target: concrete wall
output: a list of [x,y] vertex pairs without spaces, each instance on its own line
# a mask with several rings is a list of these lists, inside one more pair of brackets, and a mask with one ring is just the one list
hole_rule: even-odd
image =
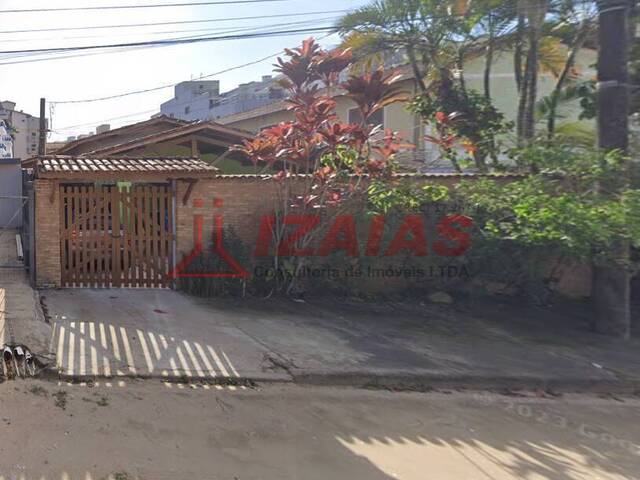
[[19,198],[5,198],[8,197],[22,197],[22,177],[20,159],[16,158],[0,158],[0,229],[5,228],[20,228],[22,225],[22,209],[23,201]]
[[[246,115],[239,115],[217,120],[220,123],[252,132],[256,133],[265,128],[283,122],[291,121],[293,117],[290,112],[278,107],[274,112],[274,105],[268,105],[260,109],[253,111],[256,115]],[[281,105],[281,103],[277,103],[276,105]]]

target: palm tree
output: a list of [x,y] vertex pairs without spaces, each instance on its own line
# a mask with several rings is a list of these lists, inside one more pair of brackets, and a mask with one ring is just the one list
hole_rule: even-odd
[[512,48],[513,44],[512,32],[515,19],[515,10],[516,0],[476,0],[473,5],[481,15],[480,25],[484,34],[483,42],[480,43],[484,49],[485,59],[483,78],[484,95],[489,101],[491,98],[491,76],[494,59],[496,54],[501,50]]
[[596,29],[597,10],[594,3],[581,2],[579,6],[575,1],[564,1],[560,8],[559,14],[552,29],[553,33],[567,46],[566,59],[562,69],[556,76],[556,82],[553,91],[549,97],[547,125],[547,129],[549,140],[553,137],[556,129],[557,109],[560,102],[563,90],[575,80],[575,70],[577,55],[583,47],[589,36],[594,34]]
[[[518,106],[517,127],[519,141],[528,141],[535,136],[535,116],[538,91],[538,78],[542,68],[546,67],[557,80],[550,99],[547,129],[551,137],[555,129],[556,113],[561,91],[572,79],[577,55],[594,28],[595,2],[586,0],[518,0],[517,11],[516,44],[514,62],[516,80],[520,97]],[[565,45],[567,49],[566,59],[561,60],[560,55]]]
[[[586,0],[376,0],[341,19],[335,28],[343,34],[343,46],[352,48],[365,67],[383,63],[390,55],[405,54],[414,75],[417,87],[422,94],[446,96],[453,86],[455,76],[464,94],[466,90],[463,64],[469,59],[484,57],[484,97],[491,100],[491,75],[495,55],[501,51],[513,51],[515,76],[518,93],[517,134],[521,142],[529,141],[535,134],[535,120],[539,74],[549,71],[557,80],[549,106],[548,129],[551,135],[555,127],[557,105],[560,93],[571,82],[577,55],[592,30],[593,23],[589,14],[595,2]],[[567,57],[562,56],[566,48]]]
[[518,140],[527,141],[533,138],[535,134],[535,107],[538,91],[539,59],[539,49],[542,29],[547,13],[549,4],[547,0],[518,0],[518,44],[521,49],[525,37],[528,49],[523,74],[519,70],[520,66],[516,63],[516,77],[519,81],[519,91],[520,95],[518,107],[517,124]]
[[340,19],[336,26],[336,30],[342,33],[344,38],[343,46],[353,48],[358,56],[370,63],[373,55],[379,61],[386,56],[394,54],[406,55],[413,72],[417,86],[422,93],[426,93],[428,89],[425,79],[429,73],[443,74],[450,65],[451,59],[442,52],[450,52],[453,38],[458,31],[456,23],[457,16],[451,13],[457,2],[450,2],[434,0],[376,0],[369,5],[362,7]]

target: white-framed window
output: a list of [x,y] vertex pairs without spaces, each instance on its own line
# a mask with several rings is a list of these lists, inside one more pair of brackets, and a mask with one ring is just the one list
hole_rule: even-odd
[[[375,125],[380,125],[385,126],[385,117],[384,108],[377,111],[372,115],[368,119],[367,123]],[[351,108],[348,112],[348,122],[352,124],[360,124],[362,121],[362,116],[360,110],[357,108]]]

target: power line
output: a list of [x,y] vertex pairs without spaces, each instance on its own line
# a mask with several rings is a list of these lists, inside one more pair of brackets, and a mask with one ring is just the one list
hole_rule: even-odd
[[292,0],[217,0],[215,1],[206,1],[187,3],[150,4],[138,5],[108,5],[84,7],[71,7],[49,8],[23,9],[0,10],[0,14],[7,13],[21,13],[44,12],[86,11],[105,10],[132,9],[160,8],[173,7],[193,6],[216,5],[248,4],[259,3],[266,3],[288,1]]
[[104,122],[123,119],[141,115],[158,112],[158,108],[134,113],[105,119],[95,122],[91,122],[80,124],[64,127],[60,127],[53,131],[60,133],[64,130],[69,130],[81,127],[98,125]]
[[[145,49],[166,47],[175,45],[176,43],[166,43],[160,44],[156,44],[144,46],[140,46],[117,48],[103,52],[92,52],[76,54],[63,54],[59,56],[48,56],[44,58],[39,58],[23,60],[17,60],[0,62],[0,66],[7,65],[11,65],[27,63],[34,63],[58,60],[62,60],[81,57],[100,55],[105,55]],[[267,32],[262,35],[254,34],[242,36],[226,37],[221,38],[220,40],[226,40],[235,38],[240,39],[264,38],[271,37],[293,35],[303,33],[312,33],[318,31],[327,31],[331,28],[325,28],[323,29],[304,29],[292,31],[278,32]],[[38,56],[32,53],[18,56],[7,56],[6,59],[23,58],[21,57]],[[190,43],[195,42],[180,42],[177,44]]]
[[[166,84],[154,87],[126,92],[119,94],[88,99],[76,100],[49,101],[50,104],[66,104],[89,103],[114,99],[144,93],[175,87],[179,82],[176,83]],[[262,58],[216,72],[197,77],[193,80],[199,80],[223,74],[232,71],[261,63],[282,54],[283,50],[277,52]],[[322,40],[330,36],[332,34],[321,36],[318,40]]]
[[116,48],[158,45],[173,45],[197,43],[213,41],[228,40],[233,40],[249,38],[260,38],[285,34],[308,33],[327,31],[335,28],[331,26],[302,29],[258,33],[198,38],[155,40],[151,41],[123,43],[117,44],[93,45],[69,47],[57,47],[42,49],[34,49],[16,50],[0,51],[0,54],[44,53],[58,53],[74,51]]
[[[114,95],[89,99],[75,100],[52,101],[49,103],[58,105],[63,104],[91,103],[129,96],[137,94],[146,93],[174,87],[178,83],[172,83],[170,84],[165,84],[160,86],[137,90]],[[280,51],[270,55],[244,64],[231,67],[220,71],[205,75],[199,76],[194,80],[199,80],[223,74],[232,71],[254,65],[275,57],[283,53]]]
[[263,15],[257,16],[233,17],[210,19],[164,22],[129,24],[104,25],[79,27],[64,27],[18,30],[8,30],[0,31],[0,34],[29,33],[34,33],[62,31],[92,30],[99,29],[125,28],[155,26],[180,25],[185,24],[208,23],[263,19],[266,18],[280,18],[304,16],[339,13],[346,13],[351,10],[329,10],[327,11],[305,12],[286,14]]
[[[277,27],[312,26],[319,21],[334,21],[338,17],[326,17],[318,19],[304,20],[296,22],[291,22],[261,25],[250,25],[232,29],[223,27],[199,29],[147,32],[141,33],[141,35],[161,35],[184,33],[207,32],[203,34],[174,38],[172,40],[197,38],[204,37],[212,33],[222,34],[252,31],[258,33],[263,30]],[[32,56],[44,55],[47,53],[33,52],[21,54],[8,54],[2,59],[13,59]],[[56,37],[56,39],[63,40],[71,40],[87,38],[111,38],[114,36],[95,35],[91,36]],[[44,41],[48,38],[24,39],[17,39],[10,39],[5,41],[17,42],[34,41]],[[121,36],[132,36],[137,34],[130,33]],[[120,51],[128,51],[126,47]],[[134,48],[149,48],[147,46]],[[165,46],[163,45],[151,45],[154,46]],[[66,58],[64,57],[55,57],[58,58]],[[46,58],[39,60],[47,60]]]

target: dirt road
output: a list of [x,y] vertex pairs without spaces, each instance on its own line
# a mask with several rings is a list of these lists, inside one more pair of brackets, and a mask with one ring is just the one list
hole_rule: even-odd
[[90,387],[42,381],[17,381],[0,384],[0,419],[3,437],[0,443],[0,479],[154,479],[222,479],[226,480],[269,479],[439,479],[640,479],[640,400],[636,398],[602,398],[590,396],[566,396],[555,398],[524,397],[466,393],[402,393],[273,385],[258,388],[169,386],[153,380]]

